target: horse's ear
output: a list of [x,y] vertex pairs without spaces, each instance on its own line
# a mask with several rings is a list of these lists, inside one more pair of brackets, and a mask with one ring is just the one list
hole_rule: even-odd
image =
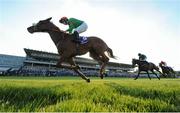
[[45,20],[48,21],[49,21],[53,18],[51,17],[47,19]]

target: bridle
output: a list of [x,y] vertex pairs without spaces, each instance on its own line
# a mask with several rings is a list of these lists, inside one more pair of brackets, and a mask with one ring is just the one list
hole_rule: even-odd
[[[49,31],[60,32],[61,32],[62,39],[66,38],[64,36],[65,32],[61,30],[57,27],[54,28],[49,30]],[[33,30],[36,31],[37,29],[37,24],[34,24],[33,26]],[[60,40],[56,43],[58,44],[55,44],[57,48],[59,46],[61,41]]]

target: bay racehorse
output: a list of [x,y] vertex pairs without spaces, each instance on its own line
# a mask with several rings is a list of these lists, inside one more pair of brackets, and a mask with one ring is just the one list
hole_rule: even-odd
[[[88,40],[89,41],[85,44],[78,44],[72,41],[73,39],[73,35],[66,33],[60,29],[50,21],[53,18],[49,18],[45,20],[40,20],[38,23],[27,28],[27,29],[30,33],[39,32],[45,32],[49,34],[52,40],[56,46],[59,54],[59,59],[57,63],[57,67],[62,68],[72,69],[73,70],[83,78],[81,79],[87,80],[85,81],[90,82],[90,79],[85,76],[80,70],[80,68],[74,61],[74,57],[78,55],[82,55],[87,53],[88,52],[90,53],[90,57],[91,57],[95,60],[101,65],[100,70],[100,76],[102,80],[103,78],[104,72],[106,64],[108,63],[109,59],[106,55],[105,52],[107,52],[109,57],[111,58],[115,58],[115,57],[111,48],[109,48],[107,44],[101,39],[97,37],[93,36],[87,38]],[[69,65],[61,64],[65,62],[70,64]]]
[[159,63],[159,67],[161,67],[162,73],[164,76],[170,77],[174,77],[175,78],[176,77],[176,73],[175,72],[171,67],[167,66],[163,66],[162,63]]
[[159,70],[159,69],[154,63],[143,61],[141,61],[137,59],[132,59],[132,66],[135,67],[135,65],[138,65],[138,74],[135,79],[136,80],[139,76],[141,71],[145,71],[148,75],[148,76],[151,81],[151,78],[148,71],[150,71],[154,74],[155,74],[158,79],[160,80],[160,76],[159,78],[158,75],[153,71],[155,70],[159,72],[161,74],[162,74]]

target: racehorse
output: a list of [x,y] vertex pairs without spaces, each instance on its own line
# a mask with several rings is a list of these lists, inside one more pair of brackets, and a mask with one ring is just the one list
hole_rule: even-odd
[[175,72],[171,67],[167,66],[163,66],[162,63],[159,63],[159,67],[161,67],[162,73],[163,75],[169,77],[173,77],[170,75],[173,75],[174,79],[176,77],[175,73],[176,74]]
[[[74,57],[78,55],[82,55],[87,53],[88,52],[90,53],[90,57],[91,57],[95,60],[101,65],[100,70],[100,76],[102,80],[103,78],[105,67],[109,60],[109,57],[115,59],[115,57],[111,48],[109,48],[107,44],[101,39],[97,37],[93,36],[87,38],[88,40],[89,41],[85,44],[78,44],[72,41],[73,39],[73,35],[66,33],[58,28],[58,27],[51,22],[52,17],[45,20],[40,20],[38,23],[31,26],[27,28],[27,29],[29,33],[40,32],[45,32],[49,34],[57,49],[60,56],[56,66],[60,68],[65,68],[73,70],[83,78],[81,79],[87,80],[85,81],[90,82],[90,79],[85,76],[80,70],[80,68],[74,61]],[[71,65],[69,65],[61,64],[64,62],[65,62]],[[106,56],[105,52],[109,53],[108,54],[108,56]]]
[[159,68],[153,63],[149,62],[141,61],[137,59],[132,59],[132,65],[134,68],[137,63],[138,67],[138,74],[135,79],[136,80],[139,76],[141,71],[145,71],[148,75],[148,76],[151,81],[151,78],[148,71],[150,71],[154,74],[155,74],[158,79],[160,80],[160,76],[159,78],[158,75],[153,71],[155,70],[159,72],[161,74],[162,74],[159,70]]

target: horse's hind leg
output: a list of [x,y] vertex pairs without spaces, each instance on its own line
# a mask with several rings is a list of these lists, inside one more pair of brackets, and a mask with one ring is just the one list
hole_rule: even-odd
[[90,57],[91,57],[95,60],[100,64],[101,63],[101,59],[95,52],[91,51],[90,52]]
[[151,80],[151,78],[148,71],[146,71],[150,80]]
[[176,78],[176,72],[172,69],[171,68],[171,73],[172,73],[174,78]]
[[67,65],[62,65],[62,63],[68,60],[70,60],[62,56],[61,57],[57,63],[56,65],[59,69],[60,68],[73,69],[78,68],[74,65],[69,66]]
[[109,60],[109,59],[104,53],[100,56],[102,63],[100,70],[100,76],[102,80],[105,73],[105,67]]
[[[57,64],[57,67],[71,69],[72,71],[72,69],[82,77],[82,79],[87,80],[85,81],[90,82],[90,79],[85,76],[78,68],[79,68],[75,63],[73,60],[73,58],[68,58],[68,59],[63,57],[62,55]],[[68,61],[66,62],[69,63],[71,66],[62,65],[62,61],[63,63],[64,61]]]
[[104,62],[101,55],[101,58],[98,53],[97,55],[96,52],[92,51],[90,51],[90,57],[91,57],[99,63],[100,66],[101,64],[100,75],[100,76],[103,80],[103,73],[104,73],[103,69],[105,66]]
[[97,61],[99,61],[97,62],[101,65],[100,72],[100,76],[102,80],[105,72],[105,67],[107,63],[109,60],[109,58],[103,53],[105,52],[98,54],[96,53],[100,53],[99,52],[91,51],[90,53],[90,57],[91,57]]

